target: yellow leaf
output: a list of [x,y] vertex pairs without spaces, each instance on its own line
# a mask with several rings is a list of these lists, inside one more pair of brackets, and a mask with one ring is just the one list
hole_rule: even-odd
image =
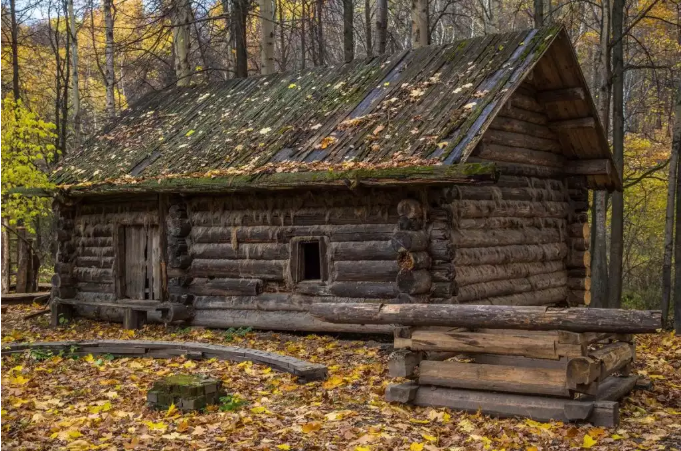
[[256,414],[260,414],[266,412],[266,408],[261,406],[258,406],[251,409],[250,409],[252,413]]
[[176,431],[182,433],[187,431],[189,427],[189,424],[187,420],[185,419],[181,421],[180,422],[176,427]]
[[538,448],[534,446],[533,446],[526,448],[526,451],[538,451]]
[[335,375],[326,380],[323,384],[323,388],[328,389],[332,389],[337,387],[343,384],[344,380],[341,376]]
[[424,448],[424,444],[422,443],[413,442],[410,446],[409,450],[412,451],[422,451]]
[[84,359],[86,362],[91,363],[95,361],[95,359],[93,355],[92,354],[88,354]]
[[322,425],[320,422],[309,422],[311,423],[307,423],[302,426],[302,431],[307,434],[317,431],[321,429]]
[[298,86],[294,83],[291,83],[288,87],[288,89],[293,89],[297,87]]
[[185,368],[191,369],[196,368],[197,364],[193,361],[190,360],[186,362],[182,365]]
[[471,422],[471,421],[467,419],[462,419],[464,420],[459,421],[459,426],[463,431],[468,432],[472,432],[475,428],[475,427]]
[[149,421],[147,421],[143,423],[147,425],[150,430],[155,430],[164,431],[166,430],[168,426],[162,421],[156,423]]
[[371,451],[371,448],[367,446],[359,446],[355,447],[354,451]]
[[428,420],[423,420],[411,419],[410,417],[409,421],[412,423],[417,424],[427,424],[431,422]]
[[587,448],[587,449],[592,447],[598,442],[586,433],[583,439],[582,449],[583,448]]
[[442,419],[442,421],[445,423],[449,423],[447,422],[451,421],[451,415],[445,412],[444,413]]
[[421,434],[423,438],[430,442],[437,442],[437,437],[430,435],[428,435],[423,433]]
[[620,440],[624,438],[624,437],[618,434],[612,434],[610,438],[614,440]]
[[166,417],[168,417],[174,415],[177,411],[177,409],[174,403],[171,403],[166,413]]
[[287,451],[291,449],[290,445],[286,444],[282,444],[280,445],[276,445],[276,448],[281,449],[279,450]]
[[9,380],[11,385],[23,385],[27,383],[31,379],[26,378],[21,375],[19,375],[15,377],[10,377]]

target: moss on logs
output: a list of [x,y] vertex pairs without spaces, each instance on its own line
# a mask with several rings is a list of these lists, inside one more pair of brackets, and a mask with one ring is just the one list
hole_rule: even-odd
[[495,165],[490,163],[467,163],[454,165],[393,167],[377,169],[355,169],[343,171],[315,171],[247,174],[230,176],[174,177],[147,179],[133,182],[109,183],[78,185],[62,188],[67,194],[72,195],[150,192],[226,192],[245,191],[255,189],[290,189],[304,187],[343,187],[354,188],[361,185],[368,186],[391,186],[441,183],[454,184],[494,183],[498,177]]

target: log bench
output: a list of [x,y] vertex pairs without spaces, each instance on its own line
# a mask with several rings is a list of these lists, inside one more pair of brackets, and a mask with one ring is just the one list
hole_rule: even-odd
[[60,325],[65,321],[70,321],[75,315],[75,306],[87,306],[103,308],[114,308],[123,310],[123,325],[124,329],[134,330],[139,329],[146,323],[148,312],[160,311],[162,320],[167,323],[189,319],[193,316],[193,312],[190,307],[180,303],[166,302],[143,300],[121,299],[114,302],[108,302],[88,301],[76,299],[54,299],[51,305],[51,326],[56,327]]

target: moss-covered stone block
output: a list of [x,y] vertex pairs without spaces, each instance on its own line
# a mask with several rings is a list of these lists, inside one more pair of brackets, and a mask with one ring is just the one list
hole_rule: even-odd
[[163,378],[154,383],[154,384],[147,394],[147,401],[150,407],[161,410],[168,409],[173,403],[177,409],[184,411],[199,410],[205,408],[207,405],[216,404],[221,396],[223,396],[221,381],[201,375],[190,375],[178,374]]

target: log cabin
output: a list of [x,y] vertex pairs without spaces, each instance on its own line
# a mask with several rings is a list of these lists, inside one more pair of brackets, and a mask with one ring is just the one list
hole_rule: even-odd
[[622,181],[614,167],[608,143],[567,33],[558,27],[487,36],[329,67],[152,92],[65,159],[54,174],[57,253],[53,289],[53,323],[73,314],[125,323],[125,327],[137,327],[145,321],[185,321],[191,325],[222,328],[246,326],[264,329],[319,331],[386,332],[385,325],[334,324],[310,316],[310,304],[328,302],[424,303],[539,306],[589,304],[590,294],[588,206],[589,190],[620,190]]

